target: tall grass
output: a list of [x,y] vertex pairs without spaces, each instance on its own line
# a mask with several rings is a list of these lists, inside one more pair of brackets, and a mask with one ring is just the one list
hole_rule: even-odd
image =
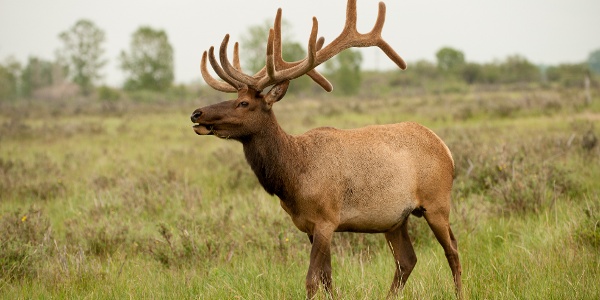
[[[310,247],[307,236],[296,230],[276,199],[263,192],[246,163],[239,144],[208,137],[196,137],[187,118],[191,110],[206,103],[174,102],[114,102],[109,110],[97,103],[74,102],[3,104],[0,120],[0,291],[3,299],[44,298],[103,298],[302,299]],[[316,126],[353,127],[410,120],[429,126],[446,141],[453,153],[457,167],[451,221],[459,243],[466,297],[476,299],[600,299],[600,202],[599,198],[600,146],[589,141],[600,134],[600,106],[573,105],[579,91],[547,90],[470,90],[454,94],[419,94],[365,99],[331,97],[319,99],[286,98],[274,108],[283,128],[296,135]],[[333,271],[335,295],[344,299],[384,299],[394,274],[393,260],[382,235],[338,233],[333,240]],[[423,219],[410,217],[410,231],[419,260],[400,299],[454,299],[452,279],[444,254]]]

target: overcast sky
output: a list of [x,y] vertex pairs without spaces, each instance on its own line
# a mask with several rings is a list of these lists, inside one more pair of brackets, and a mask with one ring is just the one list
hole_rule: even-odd
[[[123,50],[128,51],[132,33],[142,25],[165,30],[174,49],[176,82],[183,83],[200,80],[199,65],[202,53],[212,45],[218,46],[226,33],[231,33],[233,41],[238,41],[248,26],[260,24],[267,19],[273,19],[278,7],[283,8],[283,17],[291,23],[292,28],[282,28],[293,33],[293,38],[304,45],[308,39],[312,15],[319,19],[319,35],[330,41],[338,35],[344,24],[346,0],[220,0],[214,1],[190,0],[0,0],[0,62],[12,55],[23,64],[30,55],[53,61],[55,50],[62,47],[57,35],[72,26],[78,19],[89,19],[106,33],[106,58],[110,61],[103,71],[105,83],[117,86],[123,83],[123,75],[118,66],[118,55]],[[434,60],[436,51],[445,45],[464,51],[467,60],[482,63],[504,58],[513,54],[520,54],[536,64],[550,64],[583,62],[593,50],[600,49],[600,0],[442,0],[436,1],[418,0],[386,0],[387,15],[383,36],[409,64],[420,59]],[[370,31],[377,14],[377,0],[358,0],[358,20],[360,32]],[[381,51],[375,48],[363,50],[364,69],[387,69],[394,66]]]

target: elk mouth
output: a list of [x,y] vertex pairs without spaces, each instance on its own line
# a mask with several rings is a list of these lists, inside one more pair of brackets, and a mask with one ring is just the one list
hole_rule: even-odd
[[213,125],[207,124],[201,124],[197,123],[192,126],[197,135],[214,135],[213,129]]

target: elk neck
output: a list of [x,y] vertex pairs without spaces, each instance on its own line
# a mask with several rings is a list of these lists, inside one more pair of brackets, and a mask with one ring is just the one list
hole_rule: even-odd
[[257,133],[241,141],[243,146],[246,159],[263,187],[269,194],[278,196],[286,205],[290,209],[294,211],[296,205],[293,197],[297,188],[299,176],[307,165],[303,163],[303,153],[297,142],[296,138],[286,133],[279,125],[274,117]]

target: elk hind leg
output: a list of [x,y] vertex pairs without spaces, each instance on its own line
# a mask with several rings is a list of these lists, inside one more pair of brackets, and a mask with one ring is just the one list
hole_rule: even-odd
[[[424,216],[436,238],[443,248],[452,273],[456,289],[456,293],[459,298],[462,298],[462,289],[461,278],[462,268],[459,259],[457,241],[450,227],[449,220],[449,205],[446,206],[428,207],[424,214]],[[450,203],[448,201],[444,203]]]
[[407,228],[408,218],[407,218],[402,225],[395,229],[385,233],[385,236],[389,247],[394,257],[396,269],[393,281],[388,294],[388,298],[396,296],[400,288],[403,288],[417,261],[416,255],[414,251],[412,243],[408,234],[408,226]]

